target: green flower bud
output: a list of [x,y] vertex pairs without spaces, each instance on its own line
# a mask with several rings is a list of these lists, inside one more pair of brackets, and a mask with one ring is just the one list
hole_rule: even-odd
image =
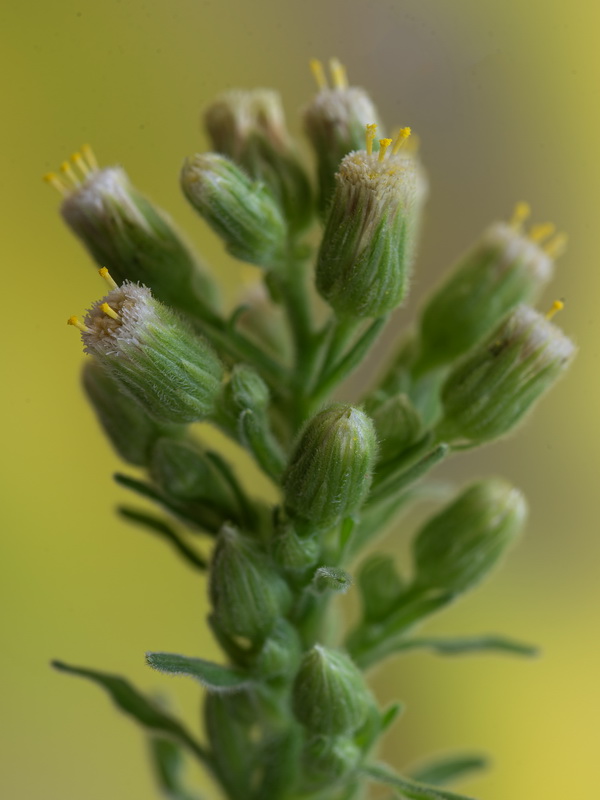
[[379,457],[381,463],[401,453],[417,441],[422,431],[421,417],[406,394],[400,394],[387,399],[377,407],[372,416],[380,446]]
[[405,588],[405,584],[398,572],[393,560],[390,556],[380,553],[376,553],[367,558],[362,565],[358,577],[358,581],[363,607],[363,613],[366,620],[379,621],[385,618],[395,607]]
[[272,556],[279,567],[287,572],[303,572],[316,565],[321,549],[321,543],[318,537],[312,535],[301,536],[297,533],[292,525],[288,524],[273,539],[271,547]]
[[335,175],[343,157],[352,151],[361,149],[364,143],[365,127],[369,124],[378,124],[378,114],[367,92],[360,88],[347,86],[343,67],[333,59],[331,65],[333,88],[328,87],[320,62],[314,60],[311,64],[320,90],[304,112],[305,130],[316,152],[319,184],[319,194],[318,203],[319,211],[324,217],[335,186]]
[[221,389],[222,366],[210,346],[192,332],[189,326],[170,309],[154,299],[147,287],[125,282],[121,287],[117,286],[104,298],[95,303],[86,315],[84,325],[74,316],[68,321],[80,329],[85,352],[94,356],[120,386],[139,401],[148,414],[161,421],[182,423],[200,420],[210,415]]
[[377,448],[374,426],[370,418],[358,409],[346,404],[335,404],[315,415],[306,425],[295,447],[283,479],[286,510],[291,516],[306,520],[318,527],[330,527],[344,517],[351,515],[359,509],[369,491]]
[[162,438],[157,441],[153,449],[150,469],[153,480],[164,493],[178,500],[192,500],[201,501],[214,508],[229,512],[232,516],[237,516],[236,502],[229,485],[211,460],[198,445],[190,441],[178,441],[171,438]]
[[206,111],[205,122],[214,150],[227,156],[244,168],[251,177],[267,185],[278,202],[290,227],[295,231],[305,228],[312,214],[312,202],[310,184],[303,167],[297,156],[287,129],[279,95],[273,91],[261,89],[250,91],[230,91],[223,94]]
[[433,588],[454,594],[463,592],[478,584],[497,563],[507,548],[523,527],[527,511],[525,500],[521,493],[501,479],[489,479],[474,484],[463,492],[455,501],[426,523],[413,542],[413,553],[416,572],[415,584],[428,588]]
[[371,704],[370,696],[361,673],[349,657],[341,652],[332,650],[316,644],[303,658],[294,683],[292,696],[294,715],[313,734],[328,736],[338,736],[351,733],[361,726],[365,720]]
[[269,403],[270,395],[268,387],[258,373],[251,367],[245,364],[235,364],[228,381],[224,385],[219,405],[216,411],[216,419],[227,432],[236,432],[240,416],[244,411],[251,410],[262,418],[266,415]]
[[278,618],[284,614],[290,602],[289,588],[270,564],[267,558],[257,550],[256,543],[248,540],[229,525],[225,525],[220,531],[212,563],[210,577],[210,597],[214,607],[216,620],[225,632],[231,636],[246,637],[254,642],[265,639],[273,628]]
[[[182,310],[195,312],[200,304],[213,310],[218,307],[218,293],[216,283],[202,268],[167,216],[132,186],[122,167],[99,169],[90,150],[83,148],[90,163],[86,164],[79,153],[74,158],[84,172],[84,178],[80,183],[71,169],[72,185],[64,186],[61,213],[66,223],[82,242],[99,266],[108,268],[118,284],[125,281],[140,282],[150,286],[158,299]],[[48,180],[57,176],[49,175]]]
[[[451,371],[442,389],[444,415],[437,434],[446,441],[465,440],[470,443],[479,443],[496,438],[510,431],[533,405],[555,382],[565,371],[575,355],[576,349],[573,343],[547,318],[528,306],[520,306],[507,318],[487,341],[478,347]],[[563,306],[557,301],[555,308]]]
[[262,183],[252,180],[228,158],[214,153],[197,154],[186,160],[181,173],[181,184],[184,193],[191,204],[223,240],[229,252],[241,260],[267,268],[279,266],[283,257],[286,240],[286,226],[280,210],[268,189]]
[[289,622],[282,618],[278,621],[253,662],[253,672],[262,679],[269,679],[281,677],[287,677],[295,673],[299,664],[302,650],[298,632]]
[[309,739],[306,743],[302,753],[302,775],[304,788],[314,790],[328,786],[331,787],[343,779],[347,780],[359,764],[362,756],[361,751],[350,737],[338,737],[334,739],[324,736],[316,736]]
[[407,293],[423,196],[423,180],[415,158],[405,156],[399,148],[410,132],[406,127],[399,132],[390,156],[386,158],[391,139],[381,139],[379,154],[371,152],[374,129],[367,133],[367,150],[352,152],[343,159],[335,177],[336,185],[318,257],[316,272],[317,288],[338,314],[360,317],[378,317],[392,310],[402,302]]
[[181,430],[172,426],[162,425],[147,414],[143,407],[128,394],[123,393],[117,381],[96,361],[90,360],[85,363],[82,378],[85,392],[107,437],[120,456],[126,461],[137,466],[148,466],[153,446],[159,437],[169,434],[178,435]]
[[421,350],[418,367],[424,370],[449,363],[469,350],[480,341],[519,303],[533,303],[553,275],[554,265],[550,250],[542,247],[537,240],[539,229],[533,228],[528,236],[522,232],[518,213],[522,207],[522,203],[517,208],[515,220],[510,224],[499,222],[488,228],[477,243],[459,260],[453,271],[427,302],[422,315],[420,328]]

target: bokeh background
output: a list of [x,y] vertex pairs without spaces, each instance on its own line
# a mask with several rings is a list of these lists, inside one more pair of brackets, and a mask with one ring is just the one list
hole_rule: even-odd
[[[300,131],[297,113],[314,91],[307,59],[337,55],[347,66],[352,81],[369,88],[388,123],[410,124],[419,134],[432,188],[412,307],[397,317],[404,324],[427,287],[491,219],[506,217],[517,199],[530,201],[537,221],[552,220],[571,237],[548,300],[563,296],[568,303],[559,321],[582,350],[572,371],[517,437],[455,461],[447,474],[459,483],[478,473],[508,475],[530,498],[532,511],[528,534],[493,581],[451,610],[432,629],[447,632],[501,631],[541,644],[544,657],[531,661],[488,656],[450,660],[414,655],[388,663],[373,679],[382,702],[400,696],[409,706],[383,753],[398,767],[432,751],[483,749],[493,753],[494,769],[463,788],[483,800],[591,797],[598,782],[599,627],[598,412],[600,406],[598,224],[600,161],[598,157],[600,62],[597,39],[600,8],[594,0],[532,2],[479,0],[338,0],[203,2],[199,0],[38,0],[4,5],[0,15],[0,70],[2,89],[0,184],[3,268],[2,337],[1,593],[0,796],[7,799],[155,798],[142,735],[92,686],[49,670],[51,657],[127,674],[142,688],[169,692],[191,727],[197,724],[198,689],[190,682],[164,679],[145,668],[142,654],[151,648],[217,657],[204,628],[206,586],[156,540],[115,520],[112,507],[125,496],[110,480],[119,463],[100,434],[79,390],[80,345],[65,319],[96,300],[103,288],[85,253],[57,218],[58,197],[40,178],[81,144],[90,140],[103,164],[123,162],[134,181],[177,219],[226,281],[229,300],[235,297],[241,272],[180,198],[177,177],[182,157],[207,145],[198,128],[199,109],[223,88],[263,85],[281,90],[293,129]],[[387,549],[402,548],[401,534],[386,541]]]

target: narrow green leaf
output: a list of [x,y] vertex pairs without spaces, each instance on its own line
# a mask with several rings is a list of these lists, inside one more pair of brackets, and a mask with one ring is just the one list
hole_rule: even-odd
[[126,519],[147,529],[160,536],[172,545],[175,550],[190,564],[195,568],[205,572],[207,566],[207,561],[184,541],[183,537],[162,519],[154,515],[139,510],[126,507],[118,507],[118,513]]
[[409,771],[409,776],[411,780],[436,786],[444,786],[452,782],[461,780],[469,773],[485,769],[489,766],[488,760],[485,756],[477,754],[461,754],[457,755],[440,757],[429,761],[420,766]]
[[94,670],[71,666],[59,661],[53,661],[52,666],[60,671],[86,678],[98,684],[107,691],[118,708],[135,719],[145,728],[152,731],[167,734],[187,747],[203,762],[209,763],[209,756],[202,746],[196,742],[179,721],[167,714],[142,694],[126,680],[118,676]]
[[252,682],[245,674],[235,669],[198,658],[188,657],[176,654],[166,653],[150,652],[145,655],[149,666],[163,673],[174,675],[183,675],[195,678],[210,692],[235,692],[249,687]]
[[367,502],[366,507],[370,507],[377,503],[387,499],[402,492],[442,461],[451,451],[449,445],[445,443],[440,443],[421,459],[405,471],[391,477],[377,486],[372,492]]
[[414,800],[475,800],[472,798],[435,787],[426,785],[398,775],[391,770],[387,765],[377,764],[362,768],[361,772],[369,777],[374,782],[392,786],[397,790],[400,796]]
[[400,640],[395,644],[391,644],[390,653],[414,649],[429,649],[438,654],[450,656],[490,652],[503,652],[515,655],[530,657],[538,655],[539,651],[534,645],[520,642],[498,635],[481,635],[470,637],[444,638],[424,638],[408,640]]
[[171,740],[160,737],[151,737],[149,742],[151,756],[157,781],[161,790],[169,800],[200,800],[199,796],[190,794],[182,785],[183,754],[179,745]]
[[383,713],[381,716],[381,733],[387,731],[403,712],[405,707],[403,703],[399,702],[395,702],[390,705]]

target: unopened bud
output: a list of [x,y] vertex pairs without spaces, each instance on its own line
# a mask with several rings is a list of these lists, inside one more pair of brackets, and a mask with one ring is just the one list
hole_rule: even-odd
[[428,301],[421,317],[419,366],[426,369],[449,363],[469,350],[480,341],[519,303],[533,303],[553,275],[554,262],[549,251],[515,225],[499,222],[488,228],[477,243],[460,259],[454,269]]
[[318,537],[309,535],[303,536],[299,535],[291,524],[287,524],[274,538],[271,545],[273,558],[280,567],[287,572],[303,572],[315,565],[319,556],[321,548],[321,543]]
[[462,493],[454,502],[433,518],[421,529],[413,543],[413,551],[416,573],[416,584],[423,587],[437,589],[454,594],[463,592],[478,584],[496,564],[523,527],[527,511],[523,495],[503,480],[489,479],[474,484]]
[[68,225],[83,243],[99,266],[108,268],[118,284],[125,281],[140,282],[150,286],[158,299],[184,311],[196,309],[198,301],[213,309],[218,306],[218,292],[215,282],[200,266],[197,260],[165,214],[134,188],[121,167],[96,168],[95,162],[88,165],[85,177],[67,188],[60,212]]
[[221,155],[209,153],[194,155],[185,161],[181,175],[181,184],[184,193],[192,205],[223,240],[229,252],[241,260],[267,268],[278,266],[282,261],[286,239],[286,226],[280,210],[269,190],[260,181],[252,181],[247,174],[229,159]]
[[137,466],[148,466],[152,449],[157,439],[170,433],[179,434],[179,429],[172,426],[162,425],[146,413],[145,409],[130,395],[122,392],[119,383],[96,361],[88,360],[84,367],[82,378],[86,394],[106,435],[117,452],[124,460]]
[[393,610],[405,588],[405,584],[398,572],[393,559],[389,556],[381,553],[377,553],[370,556],[362,565],[358,577],[358,582],[362,600],[364,618],[370,621],[381,621]]
[[319,184],[319,193],[318,204],[320,213],[324,216],[335,185],[334,176],[343,157],[352,151],[362,148],[364,144],[365,128],[367,124],[378,124],[378,114],[367,92],[360,88],[347,86],[343,74],[336,70],[335,61],[332,73],[333,89],[323,82],[319,91],[304,112],[305,129],[316,153]]
[[96,302],[88,312],[82,325],[74,316],[69,321],[80,329],[85,352],[95,357],[121,387],[139,401],[147,413],[159,420],[174,423],[199,421],[209,415],[221,390],[222,365],[210,346],[195,334],[175,312],[152,297],[150,289],[126,281],[122,286],[114,288],[106,297]]
[[338,736],[351,733],[361,726],[365,720],[371,704],[370,696],[361,673],[349,657],[342,652],[331,650],[320,645],[316,645],[305,654],[295,680],[293,690],[293,707],[296,718],[313,734],[328,736]]
[[378,317],[397,307],[407,294],[422,201],[422,183],[418,164],[414,158],[404,156],[398,146],[403,141],[400,133],[390,155],[386,151],[392,140],[384,140],[378,153],[363,150],[350,153],[342,161],[335,177],[336,183],[317,263],[316,274],[318,290],[340,316]]
[[257,550],[256,543],[248,540],[230,525],[224,525],[219,534],[210,573],[210,595],[215,611],[216,621],[227,635],[246,637],[254,642],[263,640],[269,635],[279,617],[286,613],[290,600],[289,589],[283,580],[270,564],[267,558]]
[[348,777],[355,769],[360,761],[362,753],[351,737],[341,736],[333,739],[327,736],[314,736],[307,741],[302,752],[302,770],[303,784],[305,788],[314,790],[326,787],[330,789],[340,780]]
[[379,460],[384,461],[398,455],[417,441],[422,431],[422,422],[419,414],[406,394],[400,394],[389,398],[380,404],[372,414],[372,418],[376,429],[380,447]]
[[162,438],[157,441],[153,449],[150,469],[153,480],[165,494],[178,500],[201,500],[212,507],[226,511],[232,511],[235,506],[235,499],[232,495],[231,488],[213,462],[195,442]]
[[318,527],[331,526],[344,517],[352,514],[360,508],[370,487],[377,447],[374,426],[370,418],[360,410],[345,404],[335,404],[316,415],[308,422],[296,445],[284,476],[283,483],[286,508],[291,516],[306,520]]
[[273,629],[253,662],[253,670],[262,680],[293,675],[298,667],[302,650],[298,632],[286,619],[280,618]]
[[509,432],[535,403],[567,369],[576,352],[574,344],[547,318],[528,306],[520,306],[507,318],[484,344],[480,345],[451,371],[442,389],[444,416],[438,430],[439,437],[446,441],[464,441],[478,443],[494,439]]
[[260,89],[251,91],[234,90],[221,95],[206,111],[205,122],[214,150],[227,156],[244,168],[252,178],[263,182],[269,187],[280,206],[288,223],[293,230],[304,229],[311,218],[312,206],[310,183],[298,157],[287,129],[279,94],[270,90]]

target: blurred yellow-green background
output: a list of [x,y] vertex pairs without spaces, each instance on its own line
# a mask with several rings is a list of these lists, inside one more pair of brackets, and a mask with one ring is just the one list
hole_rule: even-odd
[[[401,697],[409,706],[383,753],[398,767],[432,750],[483,749],[493,753],[494,769],[464,788],[482,800],[594,797],[599,780],[597,719],[600,700],[598,462],[600,391],[597,216],[600,205],[599,5],[592,0],[532,2],[476,0],[338,0],[203,2],[199,0],[42,0],[5,4],[0,14],[2,102],[0,185],[4,298],[2,304],[2,461],[0,795],[5,800],[155,798],[142,736],[95,687],[49,670],[51,657],[128,674],[143,688],[170,691],[190,726],[196,724],[197,688],[190,683],[161,678],[144,667],[143,652],[155,649],[218,657],[205,631],[205,586],[157,541],[115,520],[112,507],[125,496],[110,480],[119,463],[101,436],[79,390],[80,345],[65,318],[86,308],[103,290],[87,256],[57,218],[58,197],[40,179],[83,142],[91,141],[102,163],[123,162],[135,183],[171,212],[228,282],[228,298],[234,298],[239,271],[180,198],[177,177],[182,157],[207,144],[198,127],[199,110],[218,91],[231,87],[271,86],[282,91],[292,126],[299,131],[297,113],[313,92],[307,59],[336,55],[346,63],[352,80],[369,88],[388,123],[409,124],[419,133],[432,191],[413,300],[491,219],[508,216],[515,200],[528,199],[539,222],[551,219],[571,237],[548,300],[567,298],[560,322],[582,347],[576,366],[517,437],[454,462],[449,472],[460,482],[479,472],[504,474],[525,490],[533,507],[527,536],[495,578],[435,623],[436,631],[471,633],[497,630],[542,644],[543,658],[531,661],[488,656],[449,660],[414,655],[388,664],[373,677],[381,700]],[[416,302],[398,320],[410,318]]]

